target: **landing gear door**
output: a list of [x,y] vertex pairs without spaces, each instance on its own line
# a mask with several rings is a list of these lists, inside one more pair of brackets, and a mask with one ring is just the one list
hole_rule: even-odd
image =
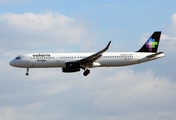
[[137,60],[139,59],[139,55],[137,54],[136,53],[134,57],[136,61]]
[[140,63],[139,54],[136,54],[135,57],[136,62],[137,60],[137,63]]
[[56,57],[56,62],[60,62],[60,56],[58,54]]

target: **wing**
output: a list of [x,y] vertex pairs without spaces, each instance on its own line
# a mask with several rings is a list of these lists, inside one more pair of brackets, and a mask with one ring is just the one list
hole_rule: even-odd
[[102,56],[102,52],[103,53],[108,50],[108,49],[110,45],[111,41],[109,41],[109,42],[105,48],[98,52],[94,54],[80,60],[75,61],[79,63],[82,65],[83,65],[87,64],[92,63],[98,59]]

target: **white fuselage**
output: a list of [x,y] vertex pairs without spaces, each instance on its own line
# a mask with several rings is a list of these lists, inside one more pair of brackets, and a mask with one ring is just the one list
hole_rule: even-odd
[[[15,67],[28,68],[46,68],[59,67],[63,68],[65,67],[65,63],[69,61],[74,61],[82,59],[89,56],[93,54],[94,53],[35,53],[33,54],[29,54],[19,55],[19,59],[15,59],[10,62],[10,66],[11,65]],[[107,53],[103,53],[101,57],[95,61],[90,65],[86,65],[90,68],[95,67],[114,67],[131,65],[149,61],[163,57],[164,57],[164,55],[163,53],[151,58],[147,57],[148,56],[153,54],[155,53],[141,52],[105,52]]]
[[164,53],[162,52],[157,52],[157,48],[158,48],[161,31],[155,31],[152,35],[141,48],[136,52],[106,52],[108,49],[111,43],[111,41],[109,41],[109,42],[105,48],[97,52],[93,53],[37,53],[20,55],[10,62],[10,65],[15,67],[26,68],[27,70],[26,76],[30,75],[29,74],[29,68],[47,68],[58,67],[62,68],[62,72],[67,72],[67,73],[80,71],[80,69],[84,69],[83,75],[86,76],[91,72],[88,68],[101,67],[115,67],[132,65],[141,63],[164,57]]

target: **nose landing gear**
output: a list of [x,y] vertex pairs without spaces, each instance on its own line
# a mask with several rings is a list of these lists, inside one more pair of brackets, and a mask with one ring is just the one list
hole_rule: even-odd
[[25,75],[28,76],[29,74],[29,68],[27,68],[27,71]]

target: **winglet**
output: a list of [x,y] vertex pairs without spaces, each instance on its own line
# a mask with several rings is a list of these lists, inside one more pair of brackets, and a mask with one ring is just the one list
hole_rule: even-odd
[[108,49],[111,43],[111,42],[110,40],[107,46],[106,47],[106,51]]

